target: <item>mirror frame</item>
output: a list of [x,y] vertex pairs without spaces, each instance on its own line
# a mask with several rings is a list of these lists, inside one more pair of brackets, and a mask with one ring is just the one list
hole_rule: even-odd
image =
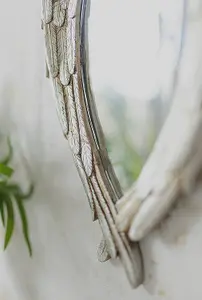
[[[122,192],[106,150],[104,135],[98,116],[94,99],[91,90],[88,66],[88,57],[87,24],[86,20],[88,16],[90,0],[42,0],[43,7],[42,26],[44,30],[47,70],[54,89],[58,113],[64,135],[68,139],[75,163],[87,194],[92,213],[93,220],[98,220],[102,229],[103,237],[98,250],[98,260],[103,261],[120,257],[132,287],[137,287],[142,283],[144,278],[142,257],[138,243],[131,243],[128,237],[132,240],[138,241],[154,227],[166,214],[180,193],[187,193],[188,188],[192,187],[197,178],[201,164],[201,152],[199,140],[201,140],[201,97],[197,96],[198,88],[190,103],[190,78],[192,85],[195,78],[196,66],[195,61],[190,62],[185,55],[190,55],[188,44],[201,52],[201,48],[196,47],[199,38],[191,39],[188,33],[185,45],[183,37],[179,45],[179,58],[183,47],[184,54],[180,63],[178,81],[167,118],[151,154],[138,179],[135,190],[131,189],[118,203],[127,200],[127,210],[117,213],[116,201],[122,197]],[[184,36],[184,24],[188,28],[197,17],[197,5],[186,10],[185,0],[182,0],[184,8],[181,37]],[[137,207],[138,202],[138,213],[128,233],[120,232],[117,216],[127,221],[128,214],[132,215]],[[183,73],[187,72],[187,62],[191,65],[188,76],[182,77]],[[180,118],[180,122],[177,128],[173,127]],[[194,160],[189,158],[194,152]],[[131,230],[135,228],[136,236]],[[137,235],[138,225],[140,230]],[[177,68],[179,63],[177,59]]]
[[56,97],[58,114],[60,120],[64,135],[68,140],[76,166],[87,195],[92,213],[93,221],[98,220],[102,229],[103,238],[98,249],[98,257],[99,261],[104,262],[110,258],[114,259],[120,257],[130,283],[132,287],[138,287],[143,281],[143,266],[141,254],[138,243],[131,243],[125,233],[120,233],[115,222],[117,214],[116,203],[118,199],[123,195],[120,186],[107,153],[103,131],[98,116],[94,99],[91,90],[88,69],[88,47],[86,31],[87,31],[87,20],[89,9],[89,0],[43,0],[42,27],[44,31],[47,69],[48,75],[51,79]]

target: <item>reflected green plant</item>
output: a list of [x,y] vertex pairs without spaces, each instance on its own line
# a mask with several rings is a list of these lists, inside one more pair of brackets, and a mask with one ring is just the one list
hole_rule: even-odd
[[150,132],[144,152],[137,149],[129,134],[131,125],[134,130],[134,124],[129,124],[127,113],[127,103],[122,95],[117,94],[113,91],[108,91],[107,98],[105,95],[105,99],[107,99],[107,107],[110,113],[110,118],[112,118],[114,122],[116,129],[116,133],[112,136],[106,135],[106,144],[108,152],[116,171],[123,189],[129,187],[135,181],[136,181],[141,171],[145,161],[147,159],[148,155],[153,147],[155,141],[156,135],[155,128],[151,124],[150,128]]
[[[124,185],[121,181],[122,188],[130,186],[138,177],[142,169],[144,163],[144,159],[142,157],[135,148],[129,136],[128,136],[126,132],[122,137],[118,137],[122,139],[122,141],[121,145],[116,139],[117,138],[111,139],[113,138],[107,138],[107,147],[108,151],[113,163],[114,167],[119,169],[118,173],[120,174],[121,178],[124,178],[125,183]],[[113,152],[112,150],[118,143],[119,147],[119,160],[115,162],[114,157]]]
[[21,221],[22,226],[22,230],[24,237],[25,242],[27,246],[30,256],[32,255],[32,248],[29,236],[29,230],[27,217],[26,212],[24,205],[24,200],[28,199],[32,196],[34,189],[33,183],[31,184],[27,193],[23,193],[21,187],[17,184],[11,183],[12,176],[14,171],[9,164],[12,158],[13,150],[9,139],[8,142],[8,149],[9,147],[8,155],[0,163],[0,211],[2,223],[5,228],[4,249],[8,246],[14,231],[15,219],[15,214],[14,205],[16,205]]

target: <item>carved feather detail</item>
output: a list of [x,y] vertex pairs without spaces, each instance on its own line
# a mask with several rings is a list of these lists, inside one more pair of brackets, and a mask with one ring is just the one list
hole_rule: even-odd
[[76,106],[73,92],[72,81],[65,89],[68,99],[68,103],[69,119],[69,130],[70,128],[69,136],[69,140],[70,146],[74,154],[79,154],[80,150],[80,139],[78,123],[77,115],[76,110]]
[[46,74],[46,78],[50,78],[49,70],[47,64],[46,60],[45,62],[45,68]]
[[68,17],[70,18],[74,18],[76,15],[77,4],[78,0],[69,0],[68,13]]
[[111,258],[108,252],[107,247],[106,240],[103,238],[101,241],[99,246],[98,249],[97,253],[98,259],[100,262],[104,262],[110,259]]
[[91,148],[88,142],[84,142],[86,141],[82,139],[82,145],[81,156],[85,171],[88,177],[91,176],[93,167],[92,154]]
[[58,29],[57,36],[57,44],[58,56],[59,70],[59,74],[61,82],[64,86],[67,86],[70,82],[70,74],[68,65],[67,50],[67,39],[66,35],[67,27],[67,22],[65,22],[62,27],[63,28]]
[[97,126],[91,117],[90,110],[92,104],[89,96],[84,94],[83,85],[83,81],[81,69],[83,66],[80,60],[82,55],[80,29],[75,27],[80,26],[80,13],[81,5],[84,0],[43,0],[43,25],[45,37],[46,56],[47,64],[54,87],[56,98],[57,109],[60,121],[65,137],[68,138],[73,155],[79,174],[84,186],[92,213],[93,221],[98,218],[103,234],[105,240],[102,242],[98,251],[99,261],[106,261],[110,257],[115,258],[118,254],[122,261],[131,284],[136,287],[142,282],[142,262],[138,246],[135,244],[135,251],[134,253],[125,235],[118,232],[115,222],[116,213],[115,204],[117,197],[113,183],[103,162],[108,161],[107,154],[100,150],[105,148],[104,142],[97,143],[96,136],[99,136],[99,141],[104,141],[100,137],[102,134],[102,128]]
[[61,7],[64,9],[66,9],[69,3],[69,0],[60,0]]
[[75,29],[75,25],[76,21],[74,17],[73,19],[68,19],[67,37],[68,45],[67,51],[68,61],[69,71],[72,75],[73,74],[75,73],[76,55],[75,42],[76,44]]
[[56,26],[52,23],[48,24],[45,24],[44,28],[45,34],[45,40],[47,59],[47,63],[49,67],[50,72],[53,78],[55,78],[58,74],[59,68],[58,68],[57,49],[57,39]]
[[60,68],[59,71],[61,83],[65,86],[67,86],[69,84],[70,80],[70,74],[68,70],[68,66],[66,58],[63,58],[63,59],[60,64]]
[[74,158],[76,166],[82,182],[84,186],[88,199],[92,214],[92,217],[93,221],[97,220],[97,215],[95,209],[95,204],[94,200],[95,194],[94,196],[94,191],[92,191],[89,181],[88,176],[87,178],[86,174],[84,170],[84,167],[81,159],[78,155],[74,155]]
[[[116,213],[115,208],[110,198],[108,191],[103,187],[104,183],[99,169],[96,163],[95,172],[96,176],[92,177],[92,183],[95,188],[97,194],[99,198],[100,209],[102,209],[102,212],[108,222],[108,225],[112,234],[113,238],[110,242],[111,244],[114,240],[114,245],[116,245],[116,248],[124,266],[129,279],[130,283],[134,286],[138,285],[138,281],[140,280],[142,271],[142,262],[141,257],[139,252],[139,248],[138,244],[134,244],[132,249],[128,242],[125,235],[118,232],[118,230],[115,224],[115,219]],[[111,238],[104,230],[103,234],[106,240],[107,246],[108,246],[107,238]],[[105,224],[100,224],[102,225],[102,229],[106,230]],[[97,211],[97,205],[95,210]],[[109,249],[108,251],[111,255]],[[99,218],[99,214],[97,213]]]
[[[92,185],[92,189],[93,187],[96,196],[95,199],[95,204],[96,210],[98,217],[100,225],[102,229],[103,234],[106,241],[107,246],[107,250],[111,258],[116,258],[117,254],[117,250],[114,242],[113,237],[108,221],[109,218],[106,218],[106,213],[102,211],[106,209],[107,209],[107,207],[104,199],[103,198],[102,191],[101,191],[99,186],[97,180],[94,175],[93,175],[91,179]],[[99,198],[99,202],[98,200]]]
[[61,27],[63,24],[65,20],[65,13],[66,13],[65,9],[62,8],[59,1],[55,1],[57,2],[54,2],[53,7],[53,22],[56,26]]
[[81,142],[81,156],[82,160],[87,176],[91,176],[93,168],[93,159],[91,145],[88,136],[87,137],[86,127],[84,123],[84,118],[83,111],[81,106],[80,99],[78,83],[78,78],[76,74],[74,75],[73,76],[73,83],[75,100],[77,112],[77,114],[79,122],[79,127]]
[[59,79],[57,78],[53,80],[55,92],[56,97],[57,101],[57,109],[58,115],[62,128],[65,137],[67,137],[69,129],[68,118],[67,102],[68,100],[65,96],[62,85]]
[[52,0],[42,0],[43,16],[44,22],[47,24],[51,22],[52,21],[53,13],[53,4]]

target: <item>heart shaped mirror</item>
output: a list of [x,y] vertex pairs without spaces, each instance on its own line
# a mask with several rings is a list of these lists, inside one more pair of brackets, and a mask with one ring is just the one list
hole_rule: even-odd
[[[92,212],[93,220],[98,219],[103,233],[103,239],[98,250],[98,257],[101,262],[119,256],[125,268],[129,280],[133,287],[137,287],[143,281],[143,269],[140,251],[137,243],[131,244],[126,233],[119,231],[116,225],[116,219],[117,213],[116,202],[138,177],[169,111],[172,97],[172,88],[175,81],[175,71],[179,62],[182,31],[182,26],[178,26],[183,16],[183,10],[177,6],[176,12],[180,14],[176,27],[168,28],[162,13],[169,14],[166,9],[161,9],[158,1],[151,2],[139,0],[133,1],[102,0],[89,1],[85,0],[43,0],[43,17],[42,24],[45,34],[46,58],[49,76],[52,80],[56,97],[58,114],[65,136],[69,141],[77,168],[87,194]],[[165,40],[165,34],[169,34],[169,38]]]

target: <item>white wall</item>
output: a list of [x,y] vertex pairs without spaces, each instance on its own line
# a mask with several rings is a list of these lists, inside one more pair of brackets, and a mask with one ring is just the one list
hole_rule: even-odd
[[[199,196],[195,195],[191,201],[183,201],[183,205],[173,212],[171,217],[160,229],[149,236],[141,245],[146,263],[146,287],[149,293],[142,287],[135,291],[131,290],[122,268],[116,262],[97,263],[96,250],[101,234],[97,223],[92,224],[89,207],[71,157],[67,142],[63,138],[56,115],[52,93],[49,82],[45,78],[45,69],[43,53],[43,37],[40,27],[40,1],[4,1],[0,14],[0,35],[1,39],[0,56],[0,97],[1,101],[0,122],[3,131],[11,133],[19,150],[23,151],[29,162],[30,167],[37,186],[36,192],[33,198],[27,205],[30,223],[31,237],[34,249],[32,260],[28,256],[21,233],[20,225],[16,226],[14,239],[6,252],[0,251],[0,300],[63,300],[67,299],[76,300],[127,299],[150,300],[159,299],[178,300],[201,299],[202,295],[201,283],[202,271],[202,205]],[[0,232],[3,241],[3,228]],[[20,173],[19,178],[24,175]]]

